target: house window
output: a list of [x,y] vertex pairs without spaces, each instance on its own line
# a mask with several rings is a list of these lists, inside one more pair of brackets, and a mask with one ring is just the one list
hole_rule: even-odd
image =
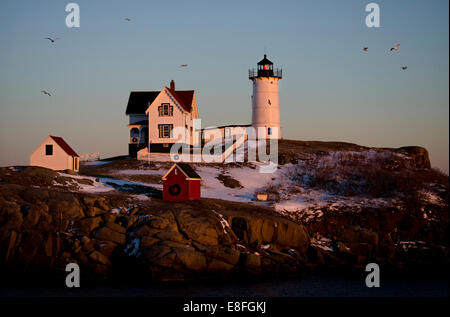
[[272,128],[269,127],[268,130],[268,135],[272,135]]
[[172,106],[169,104],[161,104],[158,108],[159,116],[173,116],[173,106]]
[[46,155],[49,156],[53,155],[53,145],[46,145],[45,150]]
[[158,126],[159,134],[159,138],[171,138],[172,136],[173,125],[171,124],[159,124]]

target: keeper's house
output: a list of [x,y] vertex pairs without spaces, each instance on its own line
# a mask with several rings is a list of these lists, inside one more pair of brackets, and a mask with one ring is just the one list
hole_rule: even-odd
[[63,138],[54,136],[48,136],[32,153],[30,156],[30,166],[39,166],[47,168],[54,170],[72,170],[76,172],[79,170],[79,155],[67,144]]
[[169,87],[165,87],[160,91],[131,91],[129,98],[126,113],[129,117],[129,156],[136,157],[139,150],[148,147],[149,152],[169,153],[172,145],[180,139],[171,133],[175,127],[185,127],[189,133],[184,138],[183,144],[190,147],[194,144],[193,129],[193,120],[198,118],[198,112],[194,90],[176,90],[174,81],[172,80]]

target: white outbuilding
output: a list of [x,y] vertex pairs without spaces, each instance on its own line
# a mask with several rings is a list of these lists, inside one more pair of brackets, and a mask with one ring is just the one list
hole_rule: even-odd
[[30,156],[30,166],[39,166],[47,168],[54,170],[72,170],[76,172],[79,170],[79,155],[67,144],[63,138],[49,135],[32,153]]

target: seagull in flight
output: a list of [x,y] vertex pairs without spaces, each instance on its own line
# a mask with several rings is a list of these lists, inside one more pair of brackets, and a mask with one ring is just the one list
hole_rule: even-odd
[[49,37],[47,37],[43,39],[48,39],[49,40],[53,43],[57,40],[61,38],[55,38],[53,39]]
[[364,47],[363,49],[366,53],[368,51],[368,47]]
[[42,93],[46,95],[51,96],[51,95],[48,91],[44,90],[41,90]]
[[394,51],[392,50],[398,51],[400,44],[396,44],[395,46],[390,49],[390,51]]
[[131,22],[131,19],[127,17],[127,18],[124,19],[124,20],[129,22],[130,20]]
[[402,66],[402,70],[405,70],[409,67],[406,66]]

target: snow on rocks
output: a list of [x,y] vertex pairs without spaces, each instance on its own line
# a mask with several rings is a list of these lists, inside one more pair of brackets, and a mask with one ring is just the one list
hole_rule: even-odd
[[[238,167],[232,167],[224,166],[223,168],[219,168],[216,166],[202,166],[196,167],[196,171],[202,178],[202,196],[209,198],[216,198],[225,200],[245,202],[250,202],[255,200],[256,191],[262,190],[265,185],[269,183],[274,179],[276,180],[279,170],[275,173],[271,174],[265,173],[259,173],[258,169],[253,165]],[[227,175],[239,181],[243,188],[234,188],[226,187],[217,177],[222,174]]]
[[228,222],[223,216],[223,215],[219,213],[214,210],[212,210],[215,215],[217,215],[222,226],[222,229],[224,234],[228,234],[232,232],[232,231]]
[[83,165],[88,166],[100,166],[111,163],[113,161],[85,161],[80,163]]
[[430,204],[442,206],[446,204],[445,200],[438,196],[437,194],[432,192],[428,190],[423,190],[419,192],[423,199]]
[[[78,189],[73,191],[77,191],[87,193],[97,193],[113,191],[114,188],[105,184],[98,179],[94,177],[81,175],[75,175],[67,174],[59,172],[58,174],[61,176],[72,179],[72,184],[77,186]],[[65,186],[60,184],[56,184],[54,185]]]
[[330,239],[323,237],[319,236],[315,238],[311,238],[311,242],[310,242],[312,246],[319,248],[325,251],[332,252],[334,252],[334,250],[332,246],[331,245],[331,239]]

